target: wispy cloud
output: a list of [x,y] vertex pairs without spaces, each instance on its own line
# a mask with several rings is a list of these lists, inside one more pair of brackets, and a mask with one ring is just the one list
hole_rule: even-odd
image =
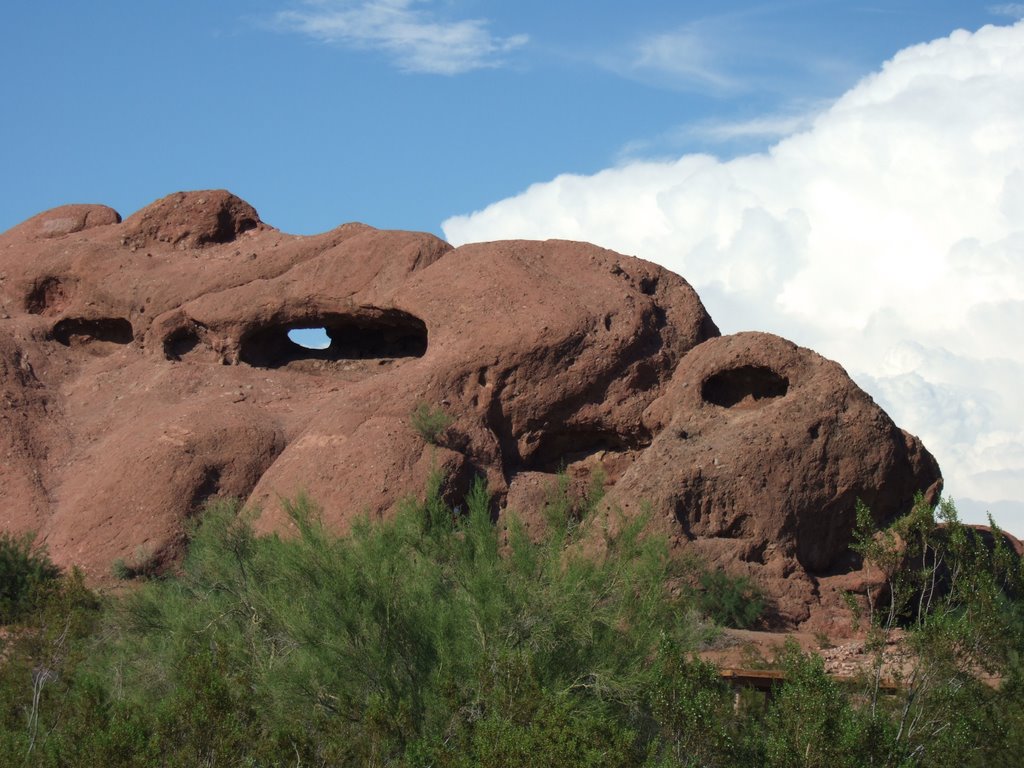
[[681,151],[711,151],[719,156],[762,151],[778,140],[811,129],[816,117],[828,108],[828,103],[802,101],[791,105],[787,111],[745,119],[727,120],[705,120],[684,124],[652,137],[641,138],[627,142],[616,155],[617,165],[640,160],[654,161],[670,159]]
[[274,18],[278,29],[304,34],[314,39],[353,48],[384,51],[402,71],[446,75],[454,75],[478,69],[501,66],[503,55],[526,44],[529,38],[524,33],[500,38],[488,31],[488,21],[481,19],[445,20],[428,8],[433,0],[305,0],[304,8],[279,12]]
[[629,69],[639,73],[648,72],[659,73],[698,85],[710,86],[720,89],[734,89],[738,84],[734,78],[726,74],[717,64],[715,52],[708,44],[706,37],[694,23],[671,32],[656,34],[641,41],[637,46],[634,58],[629,63]]
[[731,96],[746,92],[772,93],[790,97],[797,91],[805,93],[823,86],[829,94],[848,86],[850,64],[834,50],[823,50],[813,42],[802,39],[786,25],[784,16],[776,6],[757,6],[694,19],[673,27],[651,31],[616,54],[604,56],[600,63],[617,74],[660,87]]
[[685,135],[717,142],[725,142],[748,139],[779,139],[809,129],[817,112],[808,112],[801,114],[788,114],[763,116],[750,119],[733,121],[706,121],[693,124],[680,131]]
[[987,10],[994,15],[1005,16],[1017,19],[1024,19],[1024,3],[1005,3],[988,6]]

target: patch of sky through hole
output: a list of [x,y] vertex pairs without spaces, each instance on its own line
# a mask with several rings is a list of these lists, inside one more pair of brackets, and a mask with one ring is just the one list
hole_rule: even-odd
[[289,339],[294,343],[303,348],[317,350],[327,349],[331,344],[331,340],[328,336],[325,327],[319,327],[317,328],[297,328],[289,330],[287,334]]

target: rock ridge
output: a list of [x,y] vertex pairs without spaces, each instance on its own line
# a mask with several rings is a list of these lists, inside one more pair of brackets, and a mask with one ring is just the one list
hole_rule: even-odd
[[[723,336],[686,279],[648,262],[585,243],[554,240],[481,243],[454,248],[433,235],[346,224],[317,236],[292,236],[264,223],[252,206],[223,189],[174,193],[125,218],[101,205],[69,205],[42,212],[0,236],[0,529],[38,532],[58,564],[78,564],[94,582],[107,579],[115,559],[170,566],[183,550],[188,521],[208,498],[232,494],[260,507],[259,531],[283,531],[290,525],[277,500],[304,490],[321,504],[326,524],[343,531],[359,514],[386,515],[405,495],[420,492],[430,471],[442,469],[454,497],[481,473],[498,499],[498,517],[513,508],[532,526],[542,525],[538,509],[561,467],[584,485],[599,467],[607,485],[607,503],[629,516],[651,509],[650,528],[668,535],[675,551],[695,553],[714,565],[749,574],[769,593],[779,625],[827,626],[841,620],[840,590],[864,576],[849,550],[855,500],[867,502],[881,524],[908,510],[916,491],[936,500],[942,484],[938,465],[918,439],[899,429],[839,365],[775,335],[751,332]],[[409,419],[419,403],[444,408],[454,421],[438,446],[426,444]],[[290,330],[323,327],[331,344],[313,351],[291,341]]]

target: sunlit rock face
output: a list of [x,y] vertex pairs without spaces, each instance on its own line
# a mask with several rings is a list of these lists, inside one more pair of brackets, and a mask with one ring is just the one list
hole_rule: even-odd
[[[326,524],[342,532],[357,515],[387,515],[401,498],[421,490],[430,471],[443,470],[453,500],[476,475],[486,475],[500,519],[510,507],[540,526],[537,510],[562,467],[581,483],[600,466],[613,504],[627,516],[649,508],[651,529],[668,533],[675,549],[754,576],[775,600],[778,621],[798,624],[835,607],[822,602],[826,580],[857,573],[848,551],[855,501],[863,498],[881,521],[906,511],[918,489],[934,496],[942,485],[937,464],[917,439],[899,430],[839,366],[773,335],[748,333],[722,337],[688,282],[659,266],[581,242],[506,241],[453,247],[431,235],[348,224],[310,238],[287,235],[262,222],[253,207],[224,190],[175,193],[126,218],[105,206],[75,205],[49,210],[0,235],[0,455],[0,528],[38,532],[58,563],[80,565],[93,580],[104,579],[116,558],[170,565],[183,550],[189,519],[213,496],[238,496],[260,509],[256,527],[264,532],[288,529],[278,499],[304,491],[321,504]],[[454,420],[437,445],[427,444],[409,419],[421,402],[444,409]],[[288,336],[298,328],[324,328],[328,343],[323,349],[306,349]]]

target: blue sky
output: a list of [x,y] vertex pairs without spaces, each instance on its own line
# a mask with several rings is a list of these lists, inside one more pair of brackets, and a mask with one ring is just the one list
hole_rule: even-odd
[[980,522],[991,509],[1008,528],[1024,535],[1024,338],[1024,4],[962,0],[767,2],[494,2],[490,0],[98,0],[93,4],[37,0],[6,5],[0,30],[0,170],[0,231],[52,206],[73,202],[106,203],[126,216],[163,195],[182,189],[227,188],[253,204],[266,222],[292,233],[312,234],[348,221],[439,233],[454,243],[510,237],[568,237],[590,241],[663,264],[692,281],[722,330],[769,329],[838,360],[899,424],[920,435],[941,462],[949,491],[969,519]]
[[[964,28],[1010,21],[989,3],[941,0],[925,2],[651,2],[643,3],[458,0],[394,0],[378,3],[283,0],[99,0],[94,3],[36,0],[6,5],[0,30],[0,99],[7,117],[0,122],[0,230],[48,207],[72,201],[109,203],[124,215],[173,190],[224,186],[252,203],[266,221],[288,231],[311,234],[353,219],[379,226],[435,231],[446,217],[478,208],[563,172],[590,173],[632,157],[706,151],[727,155],[764,145],[772,136],[721,139],[722,128],[760,118],[778,126],[838,95],[901,48]],[[449,43],[412,60],[417,31],[456,30]],[[393,10],[391,23],[368,22],[383,7]],[[479,40],[457,32],[472,21]],[[347,36],[337,30],[338,17],[346,19]]]

